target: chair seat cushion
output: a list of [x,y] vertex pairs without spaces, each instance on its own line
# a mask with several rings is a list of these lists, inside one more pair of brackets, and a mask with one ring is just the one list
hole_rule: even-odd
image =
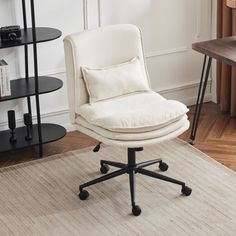
[[121,141],[140,141],[144,140],[155,139],[163,137],[175,132],[183,127],[188,126],[189,122],[186,114],[184,117],[174,122],[167,126],[151,131],[139,133],[136,133],[138,132],[132,133],[116,132],[112,131],[93,125],[89,123],[83,118],[81,116],[77,117],[76,122],[76,124],[92,131],[104,137],[112,140]]
[[167,100],[160,95],[154,92],[145,92],[123,96],[118,98],[114,98],[98,102],[91,105],[89,104],[85,104],[79,107],[78,112],[81,116],[91,124],[116,132],[124,132],[128,133],[141,132],[145,132],[155,130],[163,127],[182,118],[188,111],[188,108],[183,104],[177,101],[171,100]]

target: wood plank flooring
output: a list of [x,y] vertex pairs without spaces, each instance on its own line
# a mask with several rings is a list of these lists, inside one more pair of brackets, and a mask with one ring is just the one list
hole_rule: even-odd
[[[219,109],[217,105],[213,103],[204,104],[199,123],[196,140],[194,147],[200,150],[224,165],[235,171],[236,171],[236,118],[230,118],[229,114],[225,114],[219,111]],[[191,129],[190,129],[179,137],[187,142],[191,134],[190,133]],[[195,106],[190,107],[190,111],[188,115],[191,123],[192,122],[194,113]]]
[[[227,114],[222,114],[219,110],[217,105],[213,103],[204,104],[198,130],[195,147],[199,149],[216,160],[220,162],[235,171],[236,171],[236,119],[232,118]],[[62,139],[58,141],[44,146],[44,156],[48,156],[52,155],[66,152],[71,150],[80,149],[87,147],[96,145],[97,141],[90,138],[83,134],[79,132],[75,131],[69,133]],[[32,148],[14,152],[0,153],[0,167],[3,167],[27,161],[33,160],[38,158],[37,148]],[[187,141],[189,137],[190,130],[189,130],[179,137]],[[192,122],[195,107],[194,106],[190,108],[189,117]]]

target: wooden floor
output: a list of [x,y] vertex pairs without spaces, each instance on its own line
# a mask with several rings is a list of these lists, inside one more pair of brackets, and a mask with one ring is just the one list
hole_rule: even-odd
[[[216,160],[220,162],[235,171],[236,171],[236,119],[230,118],[228,114],[222,114],[218,109],[217,105],[213,103],[204,104],[200,121],[196,140],[195,147],[199,149]],[[66,152],[72,150],[85,148],[86,147],[95,145],[98,142],[78,132],[70,132],[62,139],[58,141],[44,146],[44,156],[48,156],[52,155]],[[38,158],[37,148],[30,148],[32,149],[23,150],[16,152],[0,153],[0,167],[8,166],[27,161],[33,160]],[[180,136],[180,138],[187,141],[189,137],[190,129],[187,132]],[[194,111],[194,107],[190,107],[189,117],[192,122]]]
[[[204,104],[200,119],[195,142],[195,147],[229,168],[236,171],[236,118],[230,118],[229,114],[224,114],[220,112],[218,106],[213,103]],[[189,140],[191,128],[186,132],[179,137],[187,142]],[[192,124],[194,112],[195,107],[190,107],[189,117]]]

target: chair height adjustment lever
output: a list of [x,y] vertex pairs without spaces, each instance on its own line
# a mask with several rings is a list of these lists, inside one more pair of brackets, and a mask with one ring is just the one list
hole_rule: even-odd
[[93,152],[99,152],[101,144],[101,142],[99,142],[95,147],[93,150]]

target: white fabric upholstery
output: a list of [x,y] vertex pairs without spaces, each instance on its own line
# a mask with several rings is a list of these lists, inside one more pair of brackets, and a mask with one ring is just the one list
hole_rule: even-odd
[[158,129],[167,125],[181,118],[185,115],[188,110],[186,106],[176,101],[171,100],[167,100],[158,94],[154,92],[149,92],[145,93],[139,93],[106,100],[95,103],[91,105],[87,103],[79,107],[78,113],[91,124],[102,127],[109,130],[117,132],[138,132],[143,131],[148,131]]
[[182,125],[179,129],[164,136],[156,138],[144,140],[137,141],[137,140],[128,141],[122,140],[116,140],[105,137],[100,134],[99,134],[94,131],[84,127],[80,125],[76,125],[77,129],[81,132],[99,141],[108,145],[121,146],[131,148],[142,147],[154,145],[165,141],[173,139],[177,137],[187,130],[189,127],[189,121],[188,121]]
[[149,91],[150,89],[146,76],[146,73],[143,73],[139,58],[136,57],[129,61],[121,64],[111,66],[104,68],[96,68],[82,67],[83,76],[89,96],[90,104],[102,100],[120,96],[128,94],[135,92],[145,91]]
[[126,25],[118,25],[108,26],[93,30],[72,34],[64,38],[65,58],[66,70],[68,82],[67,84],[69,100],[70,114],[71,120],[74,125],[77,109],[82,104],[88,103],[89,99],[82,76],[81,67],[84,66],[96,68],[95,67],[102,68],[122,63],[136,57],[140,58],[142,69],[148,79],[149,85],[150,85],[143,54],[142,39],[140,30],[135,25],[124,24]]
[[158,129],[156,129],[152,131],[144,132],[124,133],[111,131],[97,126],[93,125],[80,116],[76,119],[76,124],[80,125],[101,135],[104,137],[114,140],[127,141],[138,141],[151,139],[156,138],[160,138],[178,130],[182,127],[186,125],[188,121],[186,114],[184,117],[168,125]]
[[140,31],[136,26],[130,25],[116,25],[103,27],[98,29],[70,35],[64,38],[66,66],[67,72],[69,104],[71,119],[72,123],[75,124],[78,130],[106,144],[111,145],[125,146],[130,148],[151,145],[177,137],[189,128],[189,122],[186,116],[188,110],[186,106],[176,101],[167,100],[158,94],[151,91],[134,93],[120,97],[112,98],[100,101],[90,105],[89,98],[82,75],[81,67],[98,68],[108,67],[122,63],[136,57],[140,58],[141,69],[147,80],[150,88],[150,84],[143,54],[142,40]]

